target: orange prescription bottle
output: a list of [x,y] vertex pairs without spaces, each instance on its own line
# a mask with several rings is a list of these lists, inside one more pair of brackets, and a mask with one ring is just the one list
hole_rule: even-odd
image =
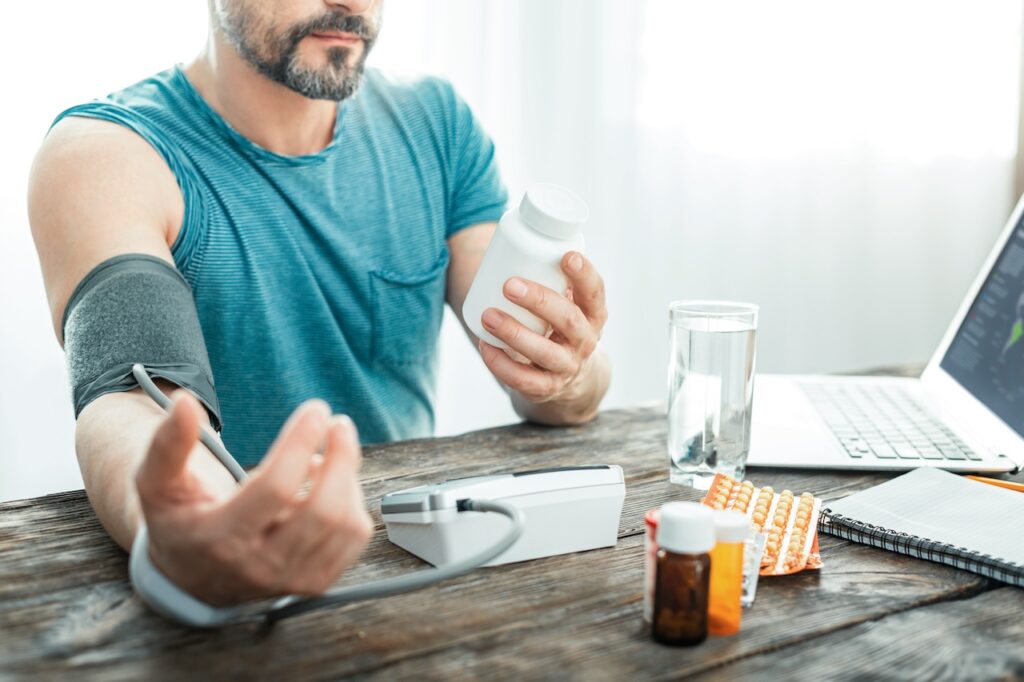
[[732,635],[740,630],[744,544],[751,531],[750,523],[744,514],[734,511],[714,511],[714,521],[716,544],[711,553],[711,569],[708,611],[708,633],[715,635]]

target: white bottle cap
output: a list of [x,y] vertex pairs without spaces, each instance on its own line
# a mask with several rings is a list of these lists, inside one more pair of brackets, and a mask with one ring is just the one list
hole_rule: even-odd
[[702,554],[711,551],[715,544],[715,534],[713,516],[709,507],[693,502],[670,502],[661,507],[660,520],[657,533],[657,542],[660,547],[670,552],[689,554]]
[[713,512],[715,533],[718,542],[727,543],[736,543],[745,541],[750,535],[751,524],[744,514],[731,510],[717,510]]
[[521,220],[535,230],[555,239],[569,239],[573,237],[581,225],[586,222],[589,216],[588,205],[578,196],[569,190],[550,183],[536,183],[529,187],[519,205],[519,213]]

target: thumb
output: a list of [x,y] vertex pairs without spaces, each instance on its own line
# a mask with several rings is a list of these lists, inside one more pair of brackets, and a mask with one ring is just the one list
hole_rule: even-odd
[[183,470],[190,454],[198,441],[200,424],[199,410],[201,409],[194,397],[186,391],[178,390],[172,396],[172,405],[169,412],[155,433],[145,458],[142,462],[136,476],[136,484],[142,497],[159,490],[179,477]]

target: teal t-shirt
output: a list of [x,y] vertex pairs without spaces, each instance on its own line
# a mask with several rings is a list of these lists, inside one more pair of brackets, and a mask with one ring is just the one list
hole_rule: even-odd
[[302,401],[317,396],[355,420],[364,443],[428,436],[433,430],[437,343],[445,296],[449,237],[463,227],[499,219],[508,199],[496,167],[494,145],[447,82],[432,78],[400,82],[368,68],[358,93],[339,105],[333,141],[319,153],[298,157],[281,156],[258,146],[231,128],[200,96],[177,66],[100,100],[68,109],[60,115],[97,118],[122,124],[144,138],[160,153],[179,181],[186,213],[171,255],[192,290],[209,354],[222,413],[223,439],[236,458],[245,466],[258,463],[290,412]]

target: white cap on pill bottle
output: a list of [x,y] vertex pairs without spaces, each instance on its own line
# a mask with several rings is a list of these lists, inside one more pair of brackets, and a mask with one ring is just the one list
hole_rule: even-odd
[[718,542],[727,543],[743,542],[751,535],[751,524],[745,515],[737,511],[729,510],[717,510],[713,512],[715,533]]
[[589,216],[589,207],[578,195],[567,189],[550,183],[537,183],[530,186],[524,195],[519,206],[519,215],[522,221],[538,232],[556,239],[571,239],[582,224],[586,222]]
[[661,548],[671,552],[685,554],[702,554],[711,551],[716,543],[713,516],[709,508],[701,504],[690,502],[670,502],[661,507],[660,518],[657,533],[657,542]]

